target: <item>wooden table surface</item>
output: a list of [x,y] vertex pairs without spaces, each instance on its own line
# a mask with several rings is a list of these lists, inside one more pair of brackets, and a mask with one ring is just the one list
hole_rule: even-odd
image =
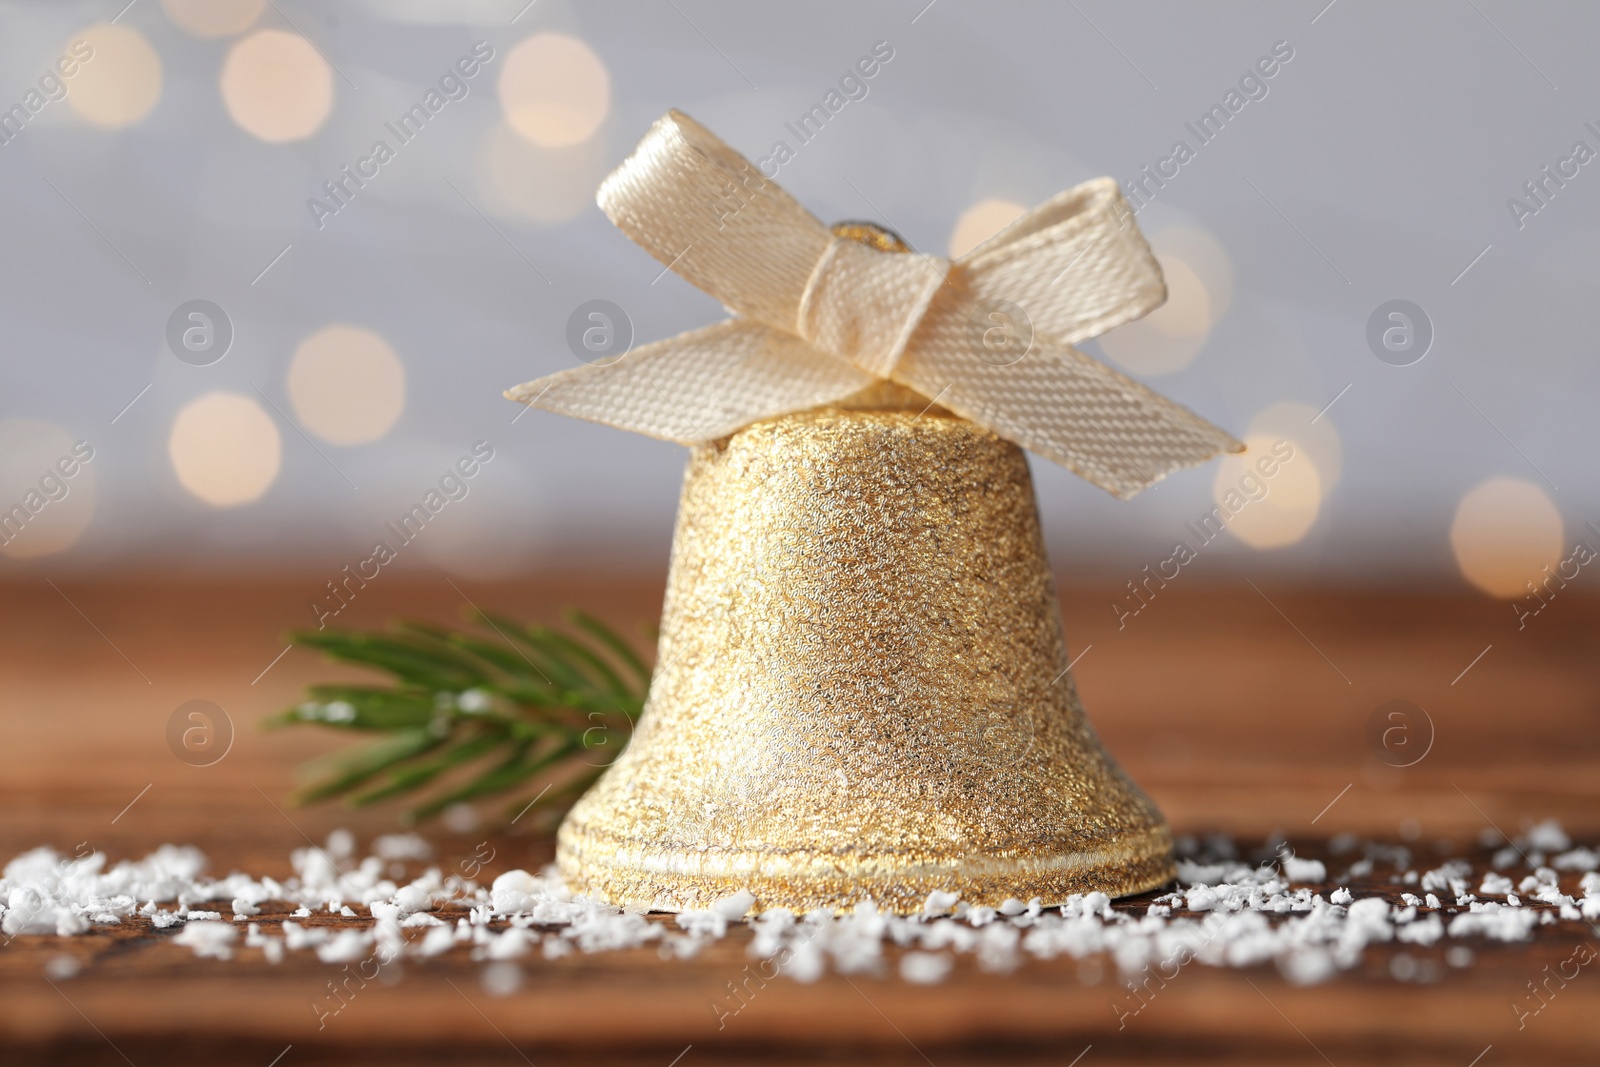
[[[980,974],[965,959],[942,986],[910,986],[891,976],[830,976],[813,985],[774,981],[721,1030],[711,1004],[746,963],[738,936],[689,961],[662,962],[652,950],[523,962],[524,984],[512,996],[490,997],[465,954],[405,962],[400,982],[373,985],[319,1032],[313,1008],[329,972],[307,952],[270,967],[252,950],[230,961],[205,960],[134,923],[75,939],[18,937],[0,951],[0,1042],[6,1063],[235,1063],[288,1066],[317,1063],[608,1063],[861,1062],[961,1064],[1003,1060],[1046,1063],[1311,1063],[1600,1063],[1600,973],[1589,967],[1521,1031],[1512,1007],[1531,978],[1594,934],[1581,924],[1558,924],[1523,946],[1477,943],[1472,967],[1443,966],[1444,944],[1410,954],[1436,963],[1437,981],[1400,983],[1389,975],[1390,946],[1372,950],[1362,967],[1322,986],[1290,987],[1271,966],[1230,972],[1191,965],[1126,1029],[1117,1029],[1115,972],[1065,959],[1028,962],[1011,975]],[[1177,832],[1227,831],[1250,849],[1279,831],[1310,855],[1341,831],[1411,844],[1421,868],[1448,849],[1463,855],[1490,825],[1513,834],[1535,819],[1558,817],[1576,840],[1600,843],[1600,602],[1569,591],[1520,632],[1509,606],[1455,591],[1298,588],[1239,580],[1173,585],[1119,630],[1110,587],[1063,583],[1063,601],[1081,694],[1105,743],[1163,807]],[[306,624],[321,577],[304,573],[255,578],[62,581],[0,586],[0,724],[0,858],[46,843],[68,853],[86,843],[122,860],[169,841],[199,845],[213,870],[287,877],[289,851],[344,825],[363,839],[394,828],[394,812],[286,807],[296,765],[343,742],[315,729],[262,732],[259,721],[294,701],[306,682],[358,675],[297,649],[278,660],[285,629]],[[525,618],[550,618],[574,603],[625,626],[655,619],[663,582],[575,575],[488,585],[401,576],[369,587],[338,621],[366,627],[394,615],[453,620],[464,599]],[[209,768],[187,766],[166,747],[167,719],[178,705],[200,697],[226,709],[236,734],[227,756]],[[1368,739],[1373,710],[1397,698],[1425,707],[1434,730],[1425,758],[1403,770],[1380,761]],[[545,863],[552,847],[542,836],[427,829],[443,866],[491,844],[497,869]],[[71,981],[47,982],[46,962],[65,952],[86,964]]]

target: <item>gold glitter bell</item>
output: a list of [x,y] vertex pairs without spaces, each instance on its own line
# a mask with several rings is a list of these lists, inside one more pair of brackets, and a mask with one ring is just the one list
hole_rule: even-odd
[[601,185],[596,200],[614,224],[670,270],[723,302],[732,318],[516,386],[505,395],[526,404],[693,446],[676,528],[657,666],[632,743],[568,815],[558,835],[558,863],[572,888],[621,905],[693,910],[748,888],[762,907],[847,909],[868,898],[897,913],[917,912],[936,890],[985,906],[1099,890],[1115,897],[1153,888],[1174,878],[1169,832],[1158,811],[1102,750],[1077,701],[1023,446],[1125,499],[1171,473],[1244,446],[1220,429],[1072,346],[1154,310],[1166,297],[1160,269],[1114,179],[1094,179],[1057,194],[959,258],[913,255],[893,233],[859,222],[828,228],[707,128],[670,110]]
[[918,912],[932,891],[954,891],[972,905],[1041,898],[1046,905],[1095,889],[1116,897],[1160,886],[1174,877],[1168,830],[1158,810],[1104,752],[1076,697],[1028,466],[1018,446],[886,382],[841,405],[761,421],[691,453],[676,528],[657,664],[647,705],[628,749],[569,814],[559,833],[558,864],[572,888],[615,903],[664,910],[696,909],[742,889],[754,891],[759,907],[846,909],[867,898],[896,913]]

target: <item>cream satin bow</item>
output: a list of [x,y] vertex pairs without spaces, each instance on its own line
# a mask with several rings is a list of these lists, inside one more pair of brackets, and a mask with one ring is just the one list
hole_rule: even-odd
[[1166,300],[1162,274],[1114,180],[1105,177],[1075,186],[1029,212],[959,260],[887,251],[834,233],[717,137],[681,112],[670,111],[598,190],[598,203],[615,225],[673,271],[725,303],[734,319],[634,349],[614,363],[573,368],[514,388],[504,395],[523,403],[682,443],[712,441],[757,420],[843,400],[880,379],[892,380],[1126,498],[1173,472],[1243,446],[1227,433],[1071,346],[1145,314]]

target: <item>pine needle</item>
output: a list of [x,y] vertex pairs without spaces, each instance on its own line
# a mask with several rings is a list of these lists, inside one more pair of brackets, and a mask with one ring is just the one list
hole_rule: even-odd
[[302,804],[338,798],[355,807],[408,797],[414,805],[405,815],[407,821],[426,821],[454,805],[498,794],[514,797],[507,810],[522,812],[529,806],[519,794],[536,793],[539,808],[556,812],[570,805],[622,749],[606,747],[612,737],[629,737],[647,694],[651,669],[630,643],[599,620],[581,612],[568,612],[570,630],[524,625],[503,616],[473,613],[477,631],[459,631],[424,622],[400,621],[385,632],[323,630],[294,632],[290,642],[321,649],[329,660],[361,666],[390,676],[388,685],[327,684],[308,687],[305,700],[272,721],[273,725],[310,724],[382,735],[373,742],[307,767],[314,780],[295,797]]

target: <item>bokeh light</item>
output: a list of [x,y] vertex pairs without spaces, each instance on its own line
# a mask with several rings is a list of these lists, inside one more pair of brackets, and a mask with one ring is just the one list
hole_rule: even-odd
[[1204,348],[1213,328],[1232,302],[1232,269],[1226,253],[1215,239],[1197,228],[1172,226],[1156,232],[1151,238],[1151,246],[1162,268],[1168,293],[1166,302],[1144,317],[1101,335],[1098,342],[1108,357],[1132,373],[1143,376],[1156,376],[1177,372],[1189,366]]
[[288,372],[287,390],[298,420],[309,431],[335,445],[355,445],[379,440],[390,430],[404,409],[406,390],[405,367],[383,337],[373,331],[345,324],[332,324],[307,337],[296,350]]
[[1464,495],[1458,505],[1450,532],[1451,543],[1459,570],[1470,583],[1492,596],[1510,599],[1528,595],[1527,583],[1541,584],[1546,565],[1554,569],[1562,558],[1564,529],[1561,513],[1540,486],[1518,479],[1497,476],[1478,485]]
[[170,21],[197,37],[212,38],[240,33],[252,26],[265,8],[266,0],[161,0],[163,9]]
[[1101,335],[1099,342],[1104,352],[1117,363],[1139,376],[1152,376],[1173,373],[1190,365],[1203,347],[1211,328],[1210,298],[1197,272],[1185,261],[1173,255],[1158,255],[1167,287],[1167,302],[1142,318]]
[[276,424],[254,398],[231,392],[213,390],[186,404],[175,417],[168,442],[168,455],[181,486],[200,500],[215,507],[231,507],[251,502],[262,496],[277,478],[281,463],[281,439]]
[[1151,241],[1155,251],[1182,260],[1198,278],[1208,297],[1210,320],[1213,326],[1221,319],[1231,306],[1234,290],[1233,270],[1230,257],[1218,239],[1206,230],[1194,225],[1170,225],[1158,229]]
[[1281,434],[1246,434],[1246,452],[1221,458],[1213,486],[1213,500],[1228,518],[1226,528],[1246,544],[1257,549],[1281,548],[1301,542],[1317,520],[1323,495],[1321,474],[1305,445]]
[[79,447],[77,438],[60,425],[36,420],[0,420],[0,554],[19,559],[59,553],[74,544],[89,525],[95,510],[96,483],[95,460],[98,456],[91,442]]
[[[155,50],[143,35],[130,27],[97,22],[74,36],[73,41],[83,40],[93,51],[91,58],[81,61],[73,78],[69,82],[68,102],[77,113],[90,123],[105,128],[120,128],[135,124],[147,116],[160,98],[163,82],[162,62]],[[75,55],[70,43],[62,47],[62,55]]]
[[582,39],[558,33],[539,33],[520,42],[507,53],[498,77],[498,89],[503,112],[512,129],[535,144],[547,148],[558,148],[582,143],[595,135],[610,110],[610,79],[603,62]]
[[951,258],[958,258],[966,254],[1019,217],[1027,210],[1023,205],[999,199],[984,199],[969,207],[958,219],[949,239],[949,254]]
[[1255,415],[1246,428],[1246,434],[1291,440],[1310,457],[1317,470],[1324,499],[1329,495],[1342,477],[1342,440],[1331,415],[1305,403],[1293,401],[1284,401],[1270,405]]
[[603,137],[564,148],[543,148],[514,133],[505,123],[496,123],[489,128],[479,148],[475,164],[479,187],[496,213],[546,225],[574,218],[594,205],[594,191],[613,160],[607,158]]
[[306,39],[296,34],[274,29],[261,29],[241,39],[229,50],[220,75],[220,87],[226,109],[234,122],[251,135],[270,144],[306,139],[320,129],[331,111],[334,97],[333,74],[327,62]]

